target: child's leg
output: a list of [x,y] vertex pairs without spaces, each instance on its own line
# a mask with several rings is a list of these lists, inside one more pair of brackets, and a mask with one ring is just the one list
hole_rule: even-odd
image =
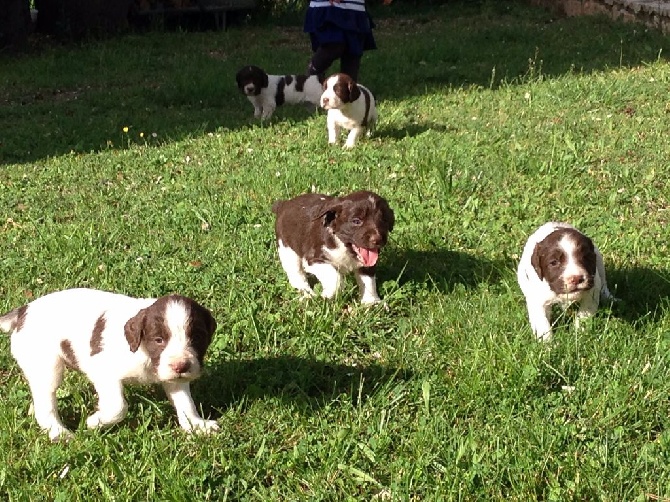
[[361,55],[353,55],[345,51],[344,51],[341,57],[340,64],[340,71],[350,76],[354,81],[358,81],[358,75],[360,67],[361,59]]
[[307,75],[315,75],[324,74],[336,59],[338,59],[342,57],[346,49],[346,43],[327,43],[319,46],[317,50],[313,53],[312,58],[308,66],[307,71]]

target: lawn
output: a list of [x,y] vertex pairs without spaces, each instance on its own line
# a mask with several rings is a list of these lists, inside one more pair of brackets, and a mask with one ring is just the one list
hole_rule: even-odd
[[[9,352],[9,337],[0,336],[0,489],[6,500],[327,500],[670,500],[670,189],[670,62],[670,39],[642,26],[598,18],[564,19],[517,1],[490,1],[409,7],[399,3],[374,9],[378,50],[364,55],[360,80],[377,96],[380,121],[375,134],[351,151],[327,145],[325,116],[300,107],[281,107],[267,124],[254,120],[252,105],[236,90],[234,76],[240,66],[254,63],[273,73],[299,73],[306,67],[310,45],[298,24],[240,24],[225,32],[136,34],[75,46],[43,46],[30,55],[0,61],[0,314],[56,289],[83,286],[147,297],[179,292],[209,306],[219,323],[203,377],[192,386],[196,403],[221,426],[217,435],[189,437],[178,427],[174,411],[159,388],[127,386],[129,416],[103,432],[86,431],[85,418],[95,409],[96,395],[83,377],[70,372],[59,392],[59,411],[76,438],[53,445],[28,414],[30,392]],[[336,300],[302,300],[290,287],[275,253],[272,202],[310,191],[341,195],[361,188],[383,194],[395,212],[397,222],[377,269],[382,306],[360,306],[353,277]],[[560,318],[551,344],[538,343],[531,333],[514,272],[526,237],[548,220],[569,221],[590,235],[604,254],[610,288],[621,301],[602,309],[585,330],[576,331],[569,316]]]

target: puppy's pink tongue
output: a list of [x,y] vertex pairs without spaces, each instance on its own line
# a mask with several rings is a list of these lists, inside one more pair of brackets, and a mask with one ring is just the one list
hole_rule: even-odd
[[366,267],[374,266],[378,259],[379,251],[370,249],[362,248],[355,246],[354,247],[358,255],[363,262]]

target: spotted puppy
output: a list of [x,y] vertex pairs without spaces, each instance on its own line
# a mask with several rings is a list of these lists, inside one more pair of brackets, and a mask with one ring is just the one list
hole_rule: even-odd
[[375,272],[380,250],[387,243],[388,235],[394,225],[394,214],[386,200],[373,192],[359,191],[340,197],[317,194],[304,194],[289,200],[276,202],[271,209],[276,215],[275,227],[279,258],[291,285],[308,296],[314,295],[306,274],[313,274],[322,285],[322,297],[329,298],[334,297],[340,288],[343,275],[354,272],[360,291],[362,304],[372,304],[380,301],[376,288]]
[[128,410],[123,393],[123,385],[127,383],[151,384],[161,383],[176,410],[180,426],[187,431],[210,432],[218,429],[217,422],[201,418],[190,394],[190,382],[200,376],[204,356],[216,327],[216,322],[208,310],[189,298],[177,295],[164,296],[157,299],[140,299],[92,289],[68,289],[41,297],[0,317],[0,329],[11,334],[11,351],[27,380],[31,390],[35,419],[52,440],[71,437],[70,433],[61,422],[56,404],[56,390],[61,384],[65,367],[83,372],[93,384],[98,395],[98,410],[85,420],[89,429],[121,422]]
[[374,97],[370,91],[362,85],[358,84],[350,77],[342,72],[329,77],[323,84],[324,90],[320,101],[321,107],[327,110],[327,120],[328,140],[329,144],[336,144],[342,128],[350,130],[344,148],[353,148],[361,135],[365,133],[369,136],[377,121],[378,117]]
[[601,300],[614,300],[607,286],[603,259],[602,255],[591,239],[568,223],[550,222],[543,225],[532,234],[525,245],[518,267],[517,276],[519,285],[526,298],[529,319],[533,333],[541,340],[549,340],[552,334],[551,317],[552,304],[560,304],[565,308],[574,303],[579,304],[575,320],[578,327],[580,320],[594,315]]
[[236,75],[237,86],[241,92],[245,94],[254,107],[254,118],[269,119],[277,107],[286,104],[297,104],[306,103],[319,106],[322,89],[323,78],[316,75],[311,76],[299,75],[269,75],[262,69],[256,66],[245,66],[238,71]]

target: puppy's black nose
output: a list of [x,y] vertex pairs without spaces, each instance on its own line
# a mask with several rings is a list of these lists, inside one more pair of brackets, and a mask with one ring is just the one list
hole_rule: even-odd
[[327,98],[322,98],[322,104],[323,106],[328,105],[329,101],[329,99]]

